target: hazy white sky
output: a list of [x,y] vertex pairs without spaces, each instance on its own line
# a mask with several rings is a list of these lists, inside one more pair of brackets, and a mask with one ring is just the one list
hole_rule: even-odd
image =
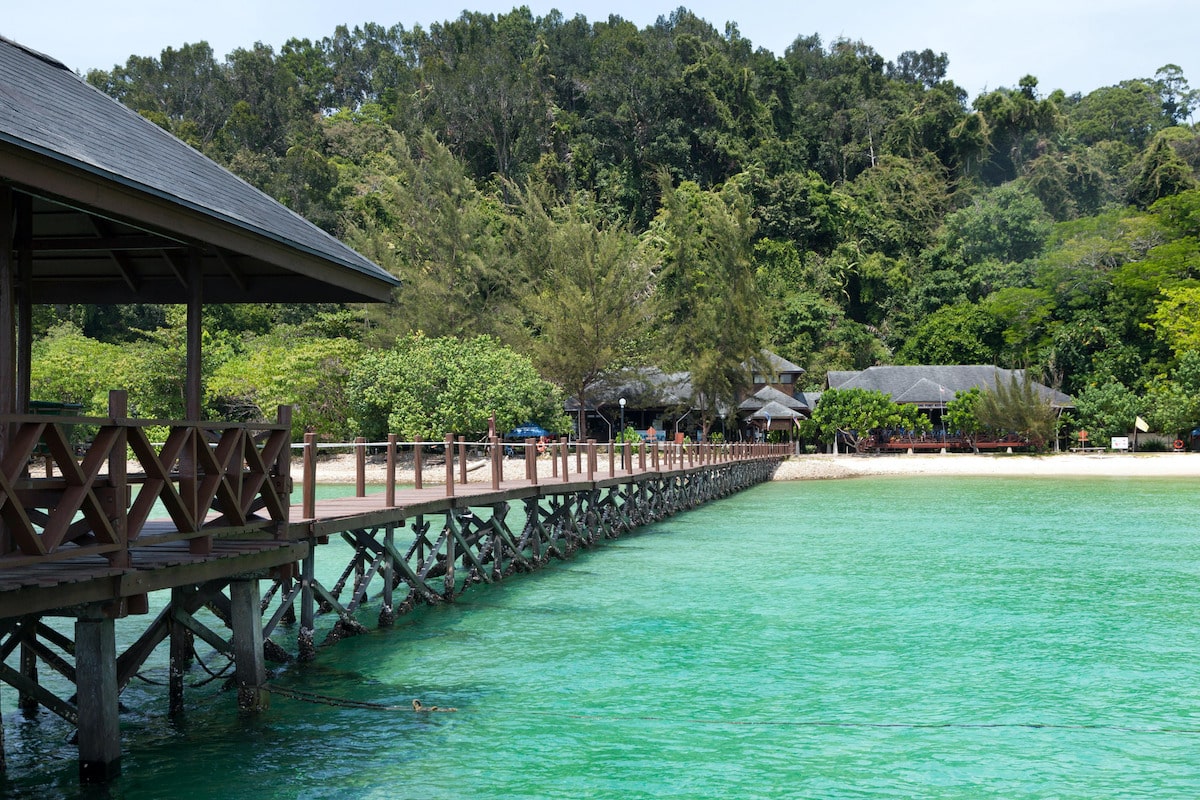
[[[723,31],[726,21],[735,21],[743,37],[780,55],[797,36],[819,34],[825,44],[840,37],[862,40],[890,61],[903,51],[928,49],[949,54],[949,76],[974,97],[983,90],[1015,85],[1024,74],[1036,75],[1043,94],[1058,88],[1083,93],[1130,78],[1149,78],[1165,63],[1180,65],[1194,88],[1200,88],[1200,3],[1195,0],[1013,0],[911,0],[905,4],[889,0],[773,0],[739,3],[698,0],[688,3],[671,0],[564,0],[525,3],[537,17],[556,7],[568,18],[580,13],[592,22],[616,14],[643,27],[682,4]],[[219,59],[232,50],[260,41],[278,48],[290,37],[317,39],[331,34],[337,24],[400,23],[407,28],[458,17],[463,9],[502,14],[523,3],[459,0],[451,4],[434,0],[206,0],[182,3],[177,0],[64,0],[50,1],[8,0],[0,19],[0,34],[53,56],[79,72],[121,64],[132,54],[157,56],[163,48],[206,39]]]

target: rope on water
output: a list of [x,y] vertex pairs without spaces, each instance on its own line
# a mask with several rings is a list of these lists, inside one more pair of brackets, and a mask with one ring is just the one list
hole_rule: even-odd
[[352,708],[376,711],[433,712],[457,712],[456,708],[449,707],[425,706],[418,700],[414,700],[408,705],[395,705],[353,700],[300,690],[280,687],[269,683],[261,687],[268,692],[304,702],[326,705],[341,708]]
[[717,726],[739,726],[882,729],[913,729],[917,730],[958,729],[1004,729],[1104,731],[1146,734],[1179,734],[1200,735],[1200,729],[1179,727],[1127,726],[1101,723],[1089,724],[1022,722],[976,722],[870,722],[827,720],[725,720],[694,718],[681,718],[647,715],[612,715],[525,711],[536,716],[564,717],[571,719],[608,721],[646,721]]
[[[1200,735],[1200,728],[1140,726],[1095,723],[1087,724],[1024,722],[871,722],[828,720],[727,720],[647,715],[612,715],[541,711],[522,709],[521,713],[535,716],[598,721],[642,721],[711,726],[820,728],[937,730],[946,729],[975,730],[1004,729],[1101,731],[1143,734],[1167,734]],[[301,701],[338,707],[378,711],[451,711],[456,709],[423,706],[416,700],[413,705],[394,705],[352,700],[267,684],[263,688],[269,692]]]

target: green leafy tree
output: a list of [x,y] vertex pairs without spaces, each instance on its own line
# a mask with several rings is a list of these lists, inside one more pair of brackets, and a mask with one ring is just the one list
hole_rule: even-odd
[[994,363],[997,350],[998,328],[997,321],[974,304],[965,303],[942,307],[930,315],[909,335],[896,357],[901,363],[920,364],[981,364]]
[[432,339],[418,333],[397,340],[394,348],[368,352],[351,367],[348,386],[349,398],[364,435],[376,439],[393,432],[407,439],[439,440],[448,432],[476,438],[486,435],[493,413],[500,432],[526,422],[534,422],[553,432],[569,430],[570,424],[564,415],[562,391],[539,377],[530,360],[484,335],[465,340],[447,337]]
[[1087,430],[1091,441],[1104,443],[1114,436],[1124,436],[1133,430],[1136,417],[1143,412],[1139,398],[1123,384],[1114,381],[1086,386],[1075,398],[1076,404],[1075,417],[1083,429]]
[[811,418],[814,427],[824,439],[829,440],[839,437],[858,452],[864,451],[877,431],[887,429],[895,430],[900,429],[919,431],[929,430],[929,421],[915,406],[898,404],[883,392],[858,388],[846,389],[831,389],[823,393]]
[[273,420],[280,405],[293,406],[292,427],[293,438],[298,439],[306,432],[314,432],[336,441],[344,441],[354,434],[347,384],[350,371],[363,354],[363,346],[356,341],[343,338],[317,338],[280,333],[252,341],[246,353],[232,358],[217,369],[206,387],[211,404],[221,409],[228,419]]
[[1147,383],[1144,404],[1147,419],[1155,430],[1182,438],[1190,438],[1184,435],[1200,425],[1200,351],[1190,350],[1180,354],[1169,374],[1157,376]]
[[65,321],[52,327],[46,335],[32,343],[31,396],[33,400],[79,404],[84,415],[107,415],[108,391],[115,389],[127,389],[125,377],[132,367],[128,353],[119,345],[101,342],[83,335],[79,328]]
[[982,398],[982,390],[976,386],[964,391],[960,391],[956,393],[954,398],[946,404],[945,413],[945,420],[950,429],[958,433],[974,452],[978,452],[977,444],[980,434],[984,432],[985,428],[979,416],[979,408]]

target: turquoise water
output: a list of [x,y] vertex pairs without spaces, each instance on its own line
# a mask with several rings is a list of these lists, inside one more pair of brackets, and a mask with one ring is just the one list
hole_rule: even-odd
[[[1162,480],[931,479],[926,477],[770,484],[677,517],[538,573],[469,592],[458,604],[403,617],[396,628],[342,641],[308,665],[283,668],[271,680],[282,689],[316,693],[361,707],[309,703],[277,694],[265,714],[238,715],[232,697],[207,687],[191,690],[184,719],[167,719],[165,687],[136,683],[123,696],[124,775],[112,787],[86,795],[117,798],[480,798],[1015,798],[1195,797],[1200,794],[1200,557],[1193,482]],[[5,686],[2,698],[12,779],[4,788],[15,798],[78,795],[69,729],[47,714],[26,722],[12,711],[13,692]],[[459,711],[418,715],[407,709],[413,697]]]

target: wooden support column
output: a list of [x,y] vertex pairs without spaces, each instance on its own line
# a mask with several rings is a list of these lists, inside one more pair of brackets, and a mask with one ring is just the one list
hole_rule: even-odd
[[[17,269],[13,259],[13,251],[15,243],[14,216],[14,196],[10,186],[0,183],[0,414],[16,414],[16,398],[15,387],[17,375],[16,358],[16,295],[15,290]],[[7,424],[0,427],[0,457],[7,442]]]
[[16,408],[19,413],[27,413],[29,409],[31,382],[32,315],[32,270],[33,266],[32,231],[32,196],[24,194],[14,194],[15,218],[15,233],[17,249],[17,283],[15,295],[17,305]]
[[265,691],[266,673],[264,658],[259,582],[257,578],[230,580],[232,644],[235,656],[235,674],[238,687],[238,703],[240,708],[254,711],[263,710],[269,706],[269,693]]
[[77,708],[79,715],[78,737],[80,781],[84,783],[102,783],[110,781],[120,774],[120,743],[118,689],[116,671],[115,620],[109,617],[89,618],[77,618],[75,629]]
[[185,408],[186,418],[190,421],[199,421],[201,416],[202,382],[201,378],[202,348],[202,319],[203,285],[199,248],[191,247],[189,253],[187,278],[188,284],[188,297],[186,319],[186,365],[185,388]]
[[[17,381],[16,352],[16,302],[15,289],[16,267],[13,261],[14,232],[14,196],[9,184],[0,183],[0,415],[16,413],[15,385]],[[0,520],[0,554],[9,553],[13,548],[9,532],[4,522]],[[5,454],[9,433],[8,423],[0,423],[0,458]]]
[[168,622],[169,650],[168,693],[168,702],[169,714],[173,716],[181,714],[184,709],[184,676],[192,662],[192,634],[176,615],[187,613],[186,608],[187,594],[183,589],[175,588],[171,590],[171,605],[172,615]]
[[[393,556],[395,541],[395,524],[388,523],[385,530],[384,541],[383,566],[382,574],[383,580],[382,605],[379,614],[378,623],[380,627],[389,627],[394,624],[395,616],[394,599],[395,565]],[[389,506],[395,506],[392,502]]]
[[309,554],[303,560],[301,566],[301,617],[298,641],[298,657],[300,661],[309,661],[316,657],[314,640],[315,632],[315,559],[316,544],[310,540]]

